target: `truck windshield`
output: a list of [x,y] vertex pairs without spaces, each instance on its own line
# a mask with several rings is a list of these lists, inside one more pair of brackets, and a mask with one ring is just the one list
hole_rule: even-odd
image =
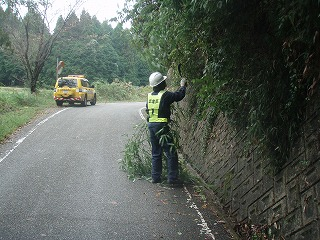
[[58,80],[58,86],[60,87],[67,86],[71,88],[76,87],[77,85],[77,79],[62,79],[64,78]]

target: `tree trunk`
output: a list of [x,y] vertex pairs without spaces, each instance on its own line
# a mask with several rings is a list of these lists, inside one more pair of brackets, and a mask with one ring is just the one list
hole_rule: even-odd
[[31,81],[30,86],[31,94],[35,93],[36,91],[36,81],[37,83],[36,79],[32,78]]
[[37,88],[37,83],[39,78],[40,72],[42,68],[37,65],[36,65],[34,70],[33,72],[30,68],[30,75],[29,73],[30,79],[30,89],[32,94],[36,92]]

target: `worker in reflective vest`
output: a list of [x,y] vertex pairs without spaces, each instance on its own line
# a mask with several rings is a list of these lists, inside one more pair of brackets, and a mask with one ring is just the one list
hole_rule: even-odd
[[[161,183],[162,181],[161,177],[162,173],[162,155],[164,151],[167,158],[168,176],[168,184],[175,184],[180,182],[178,178],[178,159],[177,152],[174,146],[173,139],[169,126],[171,112],[170,105],[174,102],[180,101],[185,97],[186,89],[186,80],[183,78],[180,83],[180,88],[175,92],[166,91],[166,76],[164,76],[158,72],[150,74],[149,80],[150,86],[153,86],[153,92],[148,94],[148,98],[146,106],[148,117],[148,126],[152,148],[152,183]],[[166,137],[161,142],[161,136],[165,135]]]

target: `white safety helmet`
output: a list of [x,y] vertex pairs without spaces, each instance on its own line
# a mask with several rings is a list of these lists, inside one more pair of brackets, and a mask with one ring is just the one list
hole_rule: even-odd
[[165,80],[166,80],[167,77],[162,75],[160,72],[155,72],[151,74],[149,78],[149,82],[151,87],[154,87],[158,85]]

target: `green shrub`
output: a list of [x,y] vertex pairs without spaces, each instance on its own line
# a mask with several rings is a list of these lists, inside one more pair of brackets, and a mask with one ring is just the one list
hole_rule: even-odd
[[147,87],[140,87],[134,86],[130,83],[123,82],[119,81],[115,81],[111,83],[97,82],[94,83],[97,94],[97,97],[100,102],[104,102],[125,101],[146,101],[146,99],[147,93],[151,91],[151,89]]
[[[128,179],[134,180],[138,178],[146,179],[151,180],[152,159],[151,152],[151,146],[147,124],[144,122],[135,127],[135,131],[125,146],[124,155],[123,159],[120,162],[120,168],[128,173]],[[186,183],[197,182],[196,178],[190,173],[181,155],[179,155],[179,178]],[[163,165],[162,178],[165,179],[167,178],[167,168],[166,159],[163,153]],[[178,141],[175,140],[175,148],[179,149]],[[166,139],[166,135],[162,136],[160,141],[164,141]],[[176,140],[175,132],[173,130],[174,137]]]
[[149,61],[162,71],[169,68],[176,69],[182,63],[182,74],[188,78],[192,89],[193,100],[190,112],[195,113],[199,116],[205,116],[208,110],[214,115],[224,114],[237,129],[245,131],[250,142],[258,146],[261,151],[267,156],[275,170],[280,170],[289,158],[291,149],[299,133],[309,99],[315,98],[314,92],[318,90],[320,69],[319,70],[320,48],[319,15],[319,1],[309,0],[275,1],[248,0],[242,1],[233,0],[219,1],[206,0],[172,1],[151,1],[137,0],[132,7],[125,9],[123,17],[133,23],[130,30],[134,35],[134,42],[141,50]]
[[150,179],[151,177],[151,145],[148,133],[147,124],[143,122],[135,127],[135,130],[133,134],[126,144],[125,146],[124,157],[121,161],[121,169],[127,172],[129,179],[141,178]]

